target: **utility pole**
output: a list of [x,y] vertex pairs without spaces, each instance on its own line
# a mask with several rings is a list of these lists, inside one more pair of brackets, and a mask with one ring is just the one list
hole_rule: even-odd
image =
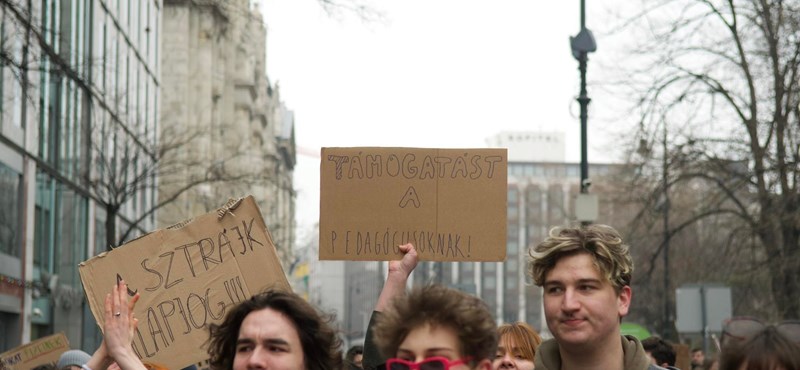
[[574,37],[570,37],[570,44],[573,56],[578,60],[581,80],[579,97],[577,99],[580,105],[581,145],[580,184],[580,193],[576,199],[575,208],[575,212],[576,218],[584,224],[588,224],[596,220],[598,213],[598,200],[596,196],[588,194],[591,183],[588,172],[588,143],[587,125],[588,115],[588,106],[591,100],[588,96],[586,88],[586,77],[588,57],[588,53],[596,51],[597,47],[595,40],[591,31],[585,27],[585,0],[580,0],[580,32]]
[[573,56],[578,60],[581,80],[580,94],[577,100],[580,105],[581,143],[580,184],[580,190],[582,194],[586,194],[590,185],[588,173],[588,156],[587,151],[588,143],[587,132],[588,106],[591,100],[588,96],[586,88],[586,77],[588,57],[588,53],[596,51],[597,47],[595,40],[591,31],[585,27],[585,0],[580,0],[580,30],[577,36],[570,38],[571,49]]

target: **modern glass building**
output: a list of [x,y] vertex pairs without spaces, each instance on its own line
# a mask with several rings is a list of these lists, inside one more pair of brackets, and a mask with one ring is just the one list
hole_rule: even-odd
[[[98,329],[86,303],[78,273],[78,263],[107,249],[109,234],[135,236],[142,230],[151,230],[156,220],[146,215],[156,199],[157,178],[141,176],[153,161],[159,122],[159,37],[163,0],[12,0],[0,5],[0,45],[3,49],[0,64],[0,232],[0,333],[0,352],[37,338],[57,332],[65,332],[73,348],[81,348],[91,353],[99,343]],[[108,227],[109,211],[118,215]],[[123,188],[136,178],[137,188]],[[107,205],[120,205],[118,210]]]

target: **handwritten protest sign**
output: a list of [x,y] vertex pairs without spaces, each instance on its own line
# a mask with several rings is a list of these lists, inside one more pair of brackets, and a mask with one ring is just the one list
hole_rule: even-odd
[[454,261],[501,261],[505,259],[506,248],[507,190],[507,149],[441,149],[357,147],[353,148],[323,148],[321,155],[320,223],[319,254],[321,260],[392,260],[401,256],[396,246],[409,242],[414,244],[421,260]]
[[249,197],[236,202],[231,202],[216,212],[208,213],[189,222],[153,232],[113,250],[81,263],[79,271],[93,315],[101,327],[104,320],[104,299],[119,276],[127,282],[131,293],[139,292],[141,296],[134,313],[139,320],[132,347],[144,362],[175,370],[208,358],[202,346],[208,338],[207,326],[212,323],[219,323],[234,305],[269,287],[291,290],[278,259],[274,244],[254,199]]
[[38,339],[24,345],[0,354],[0,369],[5,370],[29,370],[41,365],[50,364],[56,364],[62,353],[70,349],[69,343],[64,333],[58,333]]

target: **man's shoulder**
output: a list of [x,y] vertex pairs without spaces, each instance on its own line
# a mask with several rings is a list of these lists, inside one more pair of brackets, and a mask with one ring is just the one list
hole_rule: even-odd
[[[649,364],[648,370],[670,370],[666,368],[665,368],[652,364],[650,366]],[[676,368],[671,368],[670,369],[673,369],[680,370]]]

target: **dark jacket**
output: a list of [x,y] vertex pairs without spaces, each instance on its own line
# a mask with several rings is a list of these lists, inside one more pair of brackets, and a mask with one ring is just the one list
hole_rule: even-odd
[[364,344],[364,348],[362,364],[364,370],[381,370],[385,369],[385,365],[387,358],[381,355],[373,340],[373,333],[372,333],[375,322],[381,313],[377,311],[373,311],[368,326]]

